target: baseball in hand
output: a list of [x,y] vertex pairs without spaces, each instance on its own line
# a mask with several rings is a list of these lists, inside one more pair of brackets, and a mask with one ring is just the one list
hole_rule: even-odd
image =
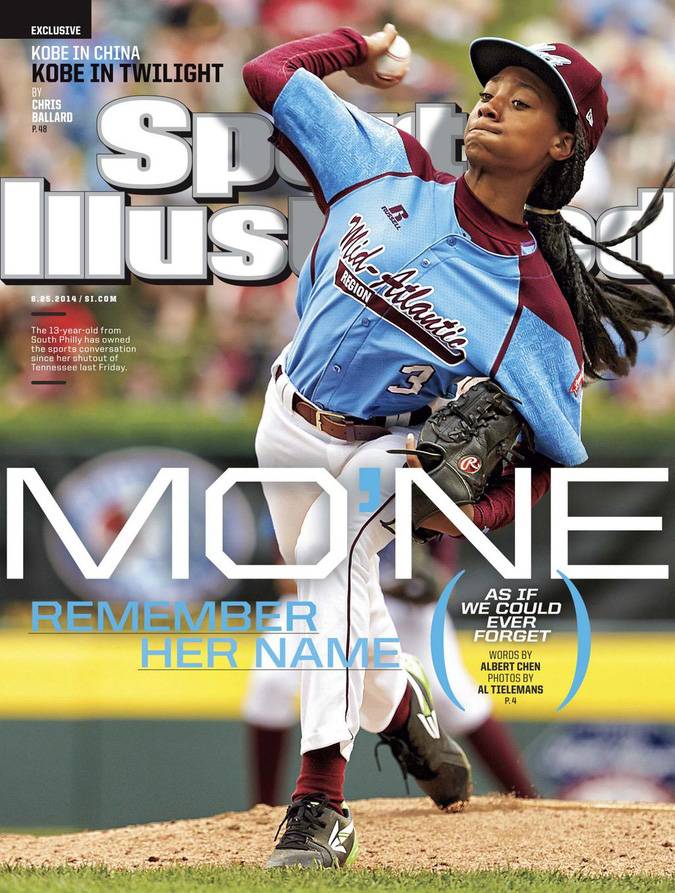
[[406,71],[410,63],[411,49],[407,40],[398,34],[387,51],[377,59],[375,64],[374,69],[378,76],[385,78],[397,77]]

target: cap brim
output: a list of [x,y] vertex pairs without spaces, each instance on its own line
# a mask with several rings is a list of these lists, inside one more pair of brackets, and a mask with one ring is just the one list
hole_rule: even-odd
[[563,108],[577,117],[578,113],[576,102],[565,81],[558,71],[533,51],[518,43],[502,38],[480,38],[473,41],[470,46],[470,56],[473,67],[480,82],[484,85],[501,70],[510,66],[517,66],[527,68],[539,76],[552,90],[561,103]]

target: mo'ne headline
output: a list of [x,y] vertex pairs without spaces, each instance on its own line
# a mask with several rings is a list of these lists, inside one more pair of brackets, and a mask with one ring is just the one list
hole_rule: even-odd
[[[237,205],[240,191],[266,191],[278,178],[298,189],[309,189],[300,171],[269,142],[273,123],[261,113],[194,113],[178,100],[160,96],[131,96],[111,101],[100,110],[96,124],[99,139],[108,151],[97,155],[98,171],[112,191],[50,191],[48,182],[42,177],[2,178],[0,189],[0,279],[6,282],[128,282],[131,274],[150,282],[212,282],[214,277],[227,282],[271,283],[298,274],[320,232],[324,218],[312,196],[290,196],[287,215],[269,203]],[[419,103],[414,112],[377,116],[416,136],[440,168],[459,176],[467,166],[459,159],[467,115],[454,103]],[[664,190],[664,210],[653,224],[630,243],[637,259],[660,270],[668,278],[675,277],[675,188]],[[635,207],[609,208],[596,219],[585,210],[570,207],[563,210],[566,218],[589,237],[603,241],[640,217],[657,190],[638,189]],[[641,280],[639,274],[592,246],[576,246],[584,265],[621,281]],[[190,189],[192,202],[173,206],[130,206],[131,194],[165,195]],[[212,212],[207,203],[232,205]]]
[[[374,495],[387,505],[388,498],[367,488],[351,493],[324,468],[228,468],[204,492],[205,521],[204,538],[205,557],[229,579],[323,579],[347,558],[349,545],[348,530],[349,499],[370,502]],[[24,501],[28,490],[85,579],[109,579],[167,491],[171,507],[171,574],[174,579],[190,579],[190,470],[186,467],[161,467],[99,562],[92,557],[35,467],[11,467],[6,472],[7,515],[6,550],[8,579],[24,579]],[[226,515],[223,498],[237,484],[264,483],[305,484],[316,483],[328,497],[327,549],[325,555],[303,555],[305,564],[238,564],[223,549]],[[662,516],[570,516],[568,506],[569,486],[597,482],[620,485],[624,490],[627,483],[667,483],[668,468],[627,467],[623,468],[554,468],[551,472],[551,520],[550,565],[552,579],[557,579],[561,572],[570,579],[668,579],[669,565],[646,564],[632,565],[574,564],[569,557],[569,533],[575,531],[662,531]],[[412,486],[418,486],[469,542],[505,579],[532,579],[532,530],[531,469],[518,467],[515,472],[514,560],[508,558],[422,469],[402,467],[395,470],[395,574],[398,579],[412,578]],[[359,486],[363,488],[368,475],[360,477]]]
[[[399,669],[400,645],[397,637],[358,637],[346,644],[343,637],[317,636],[316,605],[310,601],[261,601],[253,604],[242,601],[205,602],[197,606],[182,602],[127,602],[121,607],[102,601],[32,601],[31,633],[44,635],[59,634],[83,635],[148,633],[140,641],[140,669],[377,669]],[[247,647],[240,656],[241,635],[258,634],[252,653]],[[158,633],[175,633],[184,631],[209,635],[173,635],[158,639]],[[211,635],[220,631],[229,635]]]

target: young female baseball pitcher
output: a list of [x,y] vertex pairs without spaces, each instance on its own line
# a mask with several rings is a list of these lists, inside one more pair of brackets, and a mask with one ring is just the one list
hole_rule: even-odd
[[[298,595],[317,605],[317,650],[326,636],[339,638],[347,655],[357,639],[396,636],[378,584],[378,553],[392,539],[394,472],[403,460],[389,451],[408,447],[436,401],[456,397],[460,382],[488,376],[519,401],[519,410],[533,432],[535,450],[551,464],[575,465],[587,459],[580,437],[582,375],[625,374],[636,357],[635,333],[674,323],[675,294],[660,274],[638,262],[625,261],[656,288],[649,293],[616,281],[597,281],[577,259],[570,236],[589,242],[559,215],[580,187],[586,158],[594,150],[607,122],[607,100],[599,72],[573,48],[558,42],[529,48],[496,37],[474,41],[469,52],[482,89],[469,115],[464,141],[469,170],[459,179],[434,169],[428,154],[414,138],[342,101],[321,80],[341,69],[364,84],[386,88],[401,78],[379,78],[375,66],[397,34],[391,25],[369,38],[347,28],[279,46],[245,65],[243,75],[250,94],[275,120],[274,142],[303,171],[325,216],[324,228],[300,274],[297,297],[299,326],[292,342],[275,363],[255,444],[260,466],[327,468],[349,493],[348,557],[323,580],[298,579]],[[442,807],[470,796],[470,771],[462,750],[439,729],[424,674],[413,667],[407,671],[348,669],[303,672],[301,689],[302,759],[297,785],[269,866],[343,866],[356,858],[356,837],[352,817],[343,803],[343,775],[358,728],[380,733],[424,790]],[[282,556],[288,565],[313,565],[327,552],[328,498],[318,485],[266,484],[265,492]],[[512,518],[503,499],[491,493],[465,511],[480,528],[494,528]],[[366,470],[379,469],[376,504],[363,492]],[[629,232],[633,236],[656,216],[660,207],[655,201]],[[423,526],[457,534],[457,530],[437,514]],[[547,489],[546,471],[535,474],[535,496]]]

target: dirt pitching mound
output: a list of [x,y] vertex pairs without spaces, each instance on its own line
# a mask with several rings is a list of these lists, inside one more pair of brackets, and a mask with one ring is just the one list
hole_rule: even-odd
[[[352,803],[361,849],[357,867],[402,870],[484,870],[502,868],[551,870],[591,876],[638,874],[675,877],[675,806],[639,804],[589,804],[547,800],[521,801],[506,797],[476,797],[463,812],[443,813],[435,809],[428,799],[376,799]],[[259,806],[247,812],[222,814],[209,818],[158,823],[54,837],[0,835],[0,863],[27,867],[102,865],[118,869],[136,869],[182,865],[264,865],[278,824],[284,816],[284,809]]]

